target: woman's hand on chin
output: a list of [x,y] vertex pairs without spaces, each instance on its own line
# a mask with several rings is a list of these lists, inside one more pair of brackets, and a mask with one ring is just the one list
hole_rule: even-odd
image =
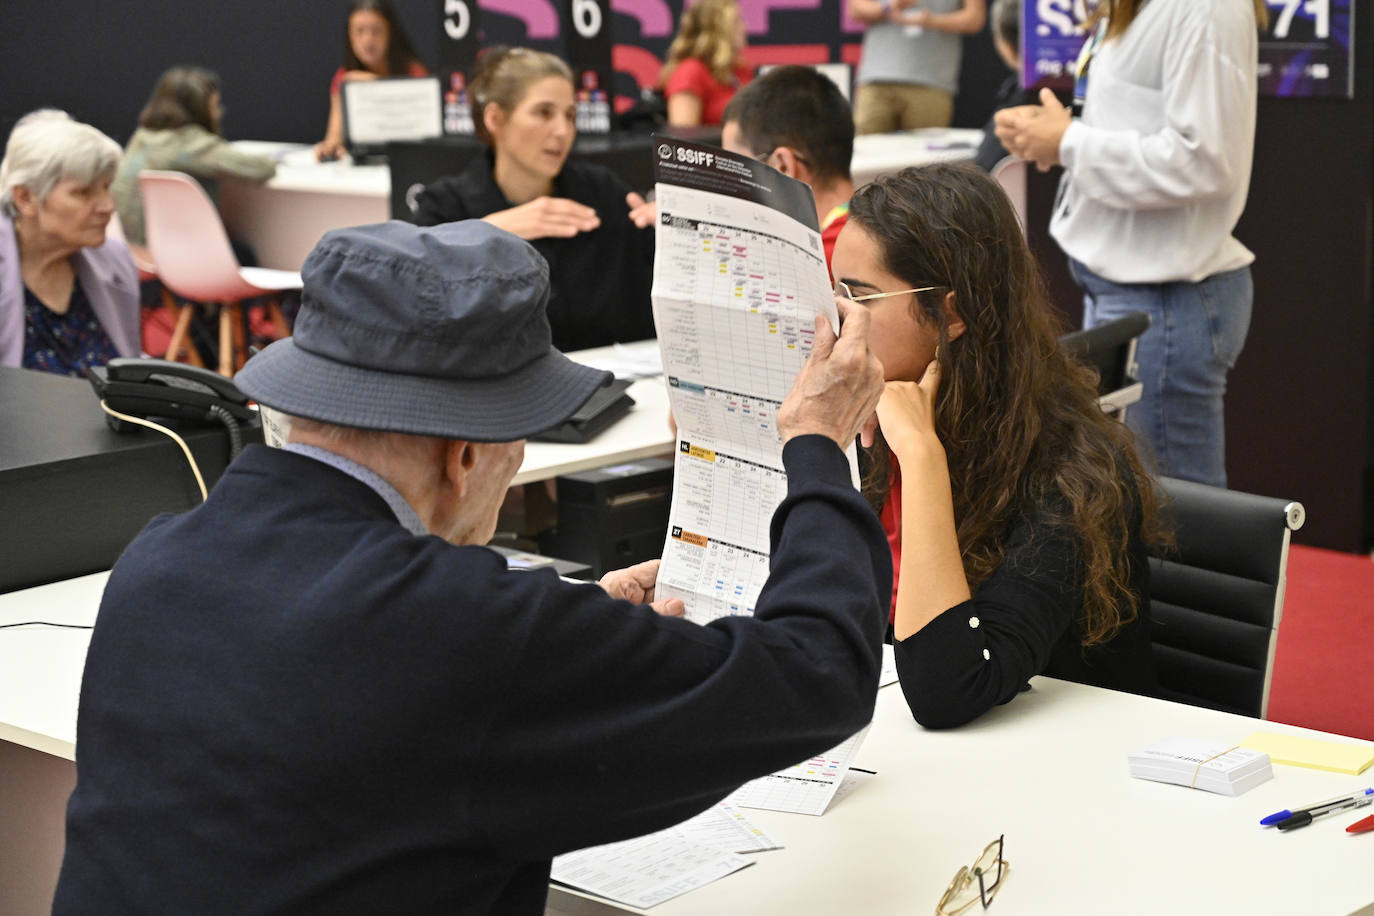
[[920,381],[887,381],[877,409],[879,426],[889,447],[902,465],[913,459],[936,457],[943,461],[943,449],[935,429],[935,400],[939,385],[940,371],[938,360],[933,359],[927,367]]

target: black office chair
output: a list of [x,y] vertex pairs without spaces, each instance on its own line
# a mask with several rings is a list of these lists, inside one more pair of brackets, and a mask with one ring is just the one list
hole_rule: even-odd
[[1127,407],[1141,399],[1143,388],[1137,376],[1136,350],[1138,338],[1149,328],[1150,317],[1144,312],[1133,312],[1095,327],[1069,333],[1060,338],[1061,344],[1071,355],[1099,371],[1099,403],[1105,412],[1124,422]]
[[1165,699],[1263,718],[1267,709],[1277,630],[1282,614],[1290,533],[1303,525],[1306,510],[1298,503],[1169,478],[1158,481],[1168,500],[1176,530],[1177,547],[1165,557],[1152,556],[1150,586],[1153,643],[1161,694]]

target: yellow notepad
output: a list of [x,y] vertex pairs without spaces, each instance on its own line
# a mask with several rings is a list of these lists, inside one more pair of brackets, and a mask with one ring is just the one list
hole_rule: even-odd
[[1272,763],[1292,765],[1348,774],[1359,774],[1374,764],[1374,747],[1366,744],[1353,744],[1273,733],[1256,732],[1243,740],[1239,746],[1268,753]]

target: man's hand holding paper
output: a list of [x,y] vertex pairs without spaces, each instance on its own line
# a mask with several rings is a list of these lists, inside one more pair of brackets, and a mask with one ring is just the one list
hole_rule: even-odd
[[840,336],[836,337],[829,321],[822,316],[817,316],[815,336],[810,355],[778,412],[777,427],[784,443],[794,437],[807,434],[826,435],[846,450],[861,433],[866,445],[870,443],[876,423],[875,409],[884,389],[882,367],[868,345],[870,316],[866,308],[837,297],[836,302],[841,320]]
[[677,598],[654,599],[660,562],[657,558],[625,568],[608,572],[597,583],[611,596],[637,603],[647,603],[660,614],[667,616],[683,616],[685,610],[684,603]]

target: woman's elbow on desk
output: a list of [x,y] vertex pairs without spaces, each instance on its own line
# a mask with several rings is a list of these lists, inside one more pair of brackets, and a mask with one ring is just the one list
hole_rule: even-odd
[[976,719],[995,706],[1007,702],[1016,695],[1014,690],[1010,696],[998,699],[984,692],[972,691],[966,693],[941,689],[930,689],[925,685],[903,679],[900,683],[910,711],[915,722],[923,728],[930,730],[944,730],[962,726]]

